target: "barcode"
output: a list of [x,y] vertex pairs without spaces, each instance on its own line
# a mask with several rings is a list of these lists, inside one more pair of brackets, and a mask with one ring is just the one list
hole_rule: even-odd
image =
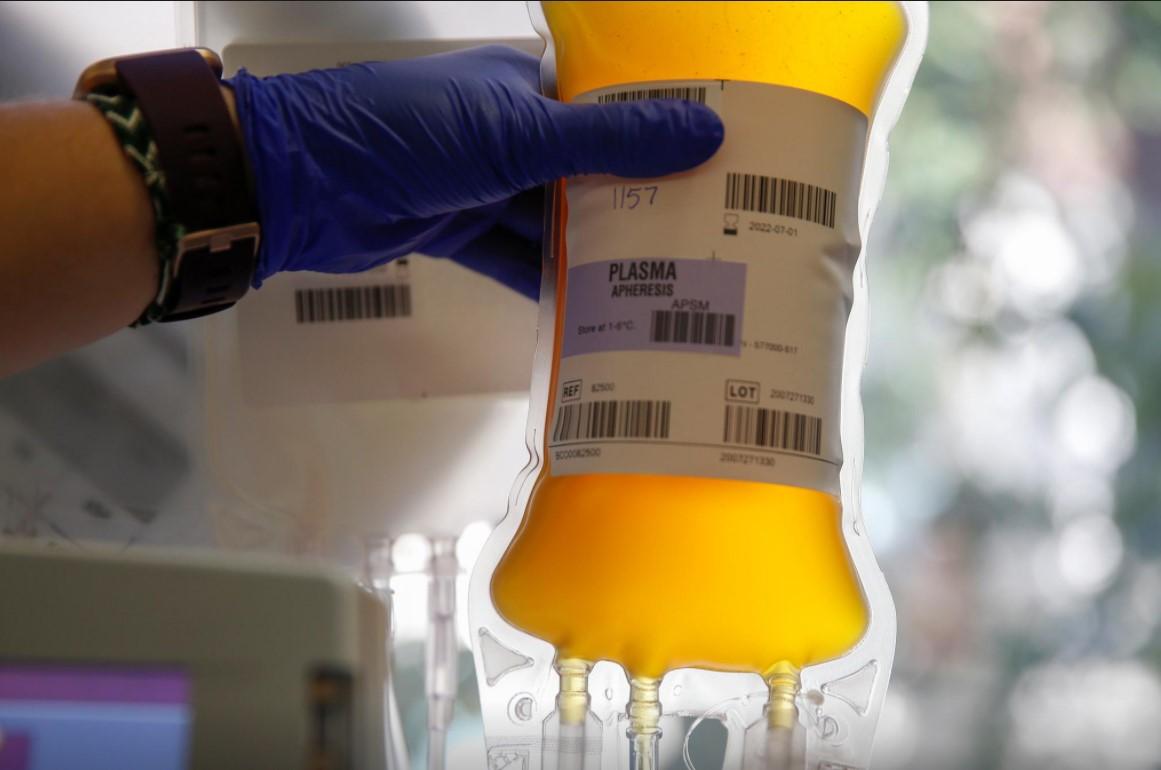
[[561,405],[558,410],[553,436],[554,442],[585,439],[636,439],[640,438],[665,439],[669,438],[671,402],[648,400],[604,400]]
[[726,208],[791,217],[834,228],[837,196],[834,192],[821,187],[791,180],[750,174],[731,173],[727,173],[725,203]]
[[652,315],[650,333],[651,341],[657,343],[687,343],[733,347],[735,338],[736,315],[696,311],[653,310]]
[[597,100],[598,104],[605,104],[638,101],[650,99],[682,99],[705,104],[707,91],[706,87],[666,87],[612,92],[598,95]]
[[296,319],[299,324],[403,317],[410,317],[412,312],[410,284],[381,284],[364,286],[299,289],[295,292]]
[[821,455],[822,422],[820,418],[793,412],[749,406],[725,405],[724,443],[737,444],[794,451],[816,455]]

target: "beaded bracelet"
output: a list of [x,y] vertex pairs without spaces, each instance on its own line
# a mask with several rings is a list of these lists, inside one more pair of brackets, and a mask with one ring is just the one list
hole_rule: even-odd
[[85,97],[86,101],[96,107],[109,122],[121,143],[123,151],[141,173],[148,192],[155,217],[154,241],[160,263],[160,274],[157,294],[149,305],[131,325],[135,327],[146,325],[164,316],[173,282],[173,263],[178,244],[185,235],[185,229],[171,215],[164,174],[159,162],[158,149],[144,115],[133,98],[122,94],[89,93]]

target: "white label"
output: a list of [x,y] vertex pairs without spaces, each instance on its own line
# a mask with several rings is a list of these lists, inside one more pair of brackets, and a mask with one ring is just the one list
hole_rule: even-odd
[[311,404],[526,391],[535,336],[535,303],[496,282],[449,261],[413,255],[360,274],[344,275],[296,272],[275,275],[239,303],[236,313],[243,391],[251,406]]
[[851,303],[853,268],[859,252],[857,202],[866,138],[866,118],[851,106],[804,90],[737,81],[685,81],[631,84],[586,93],[576,101],[605,102],[676,96],[706,103],[724,119],[726,140],[714,158],[691,172],[660,179],[636,180],[597,176],[568,180],[567,277],[559,372],[548,441],[552,474],[637,473],[731,478],[804,486],[837,495],[841,454],[839,416],[844,333]]

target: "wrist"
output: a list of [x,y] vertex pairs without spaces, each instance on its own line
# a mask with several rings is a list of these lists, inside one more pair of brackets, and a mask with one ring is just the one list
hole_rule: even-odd
[[157,296],[138,322],[168,321],[195,317],[227,308],[246,292],[252,272],[259,231],[247,182],[246,158],[231,93],[220,85],[221,62],[211,51],[200,49],[180,49],[108,60],[91,65],[82,75],[75,95],[97,106],[106,116],[145,181],[153,204],[160,273]]
[[[400,184],[384,161],[388,144],[400,142],[376,111],[378,73],[369,64],[258,78],[241,69],[228,81],[236,96],[238,118],[253,176],[253,186],[263,232],[253,286],[280,272],[305,270],[332,273],[357,273],[416,250],[447,223],[441,216],[414,216],[383,208],[384,191]],[[422,162],[423,156],[417,147],[408,160],[414,164]]]
[[[288,197],[302,187],[294,180],[284,148],[287,146],[285,120],[273,89],[269,87],[269,79],[256,77],[243,69],[221,84],[225,96],[228,91],[227,104],[236,127],[245,160],[246,171],[263,231],[251,284],[253,288],[259,288],[266,279],[281,270],[281,256],[291,251],[294,235],[298,230]],[[271,195],[272,190],[281,193]]]
[[224,83],[219,86],[220,91],[236,133],[241,138],[237,109],[236,100],[232,87]]
[[239,146],[242,150],[242,160],[248,188],[256,195],[251,160],[238,112],[237,99],[232,86],[223,81],[219,87],[224,102]]

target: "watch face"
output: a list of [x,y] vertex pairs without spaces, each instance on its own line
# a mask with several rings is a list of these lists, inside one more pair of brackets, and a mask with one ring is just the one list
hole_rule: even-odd
[[[170,51],[159,51],[130,56],[109,58],[98,61],[90,65],[81,73],[73,94],[73,98],[80,98],[87,94],[117,86],[118,82],[116,67],[118,62],[130,59],[146,58],[161,54],[170,53]],[[205,48],[193,48],[207,63],[217,78],[221,78],[223,71],[223,67],[220,57],[214,52]]]

